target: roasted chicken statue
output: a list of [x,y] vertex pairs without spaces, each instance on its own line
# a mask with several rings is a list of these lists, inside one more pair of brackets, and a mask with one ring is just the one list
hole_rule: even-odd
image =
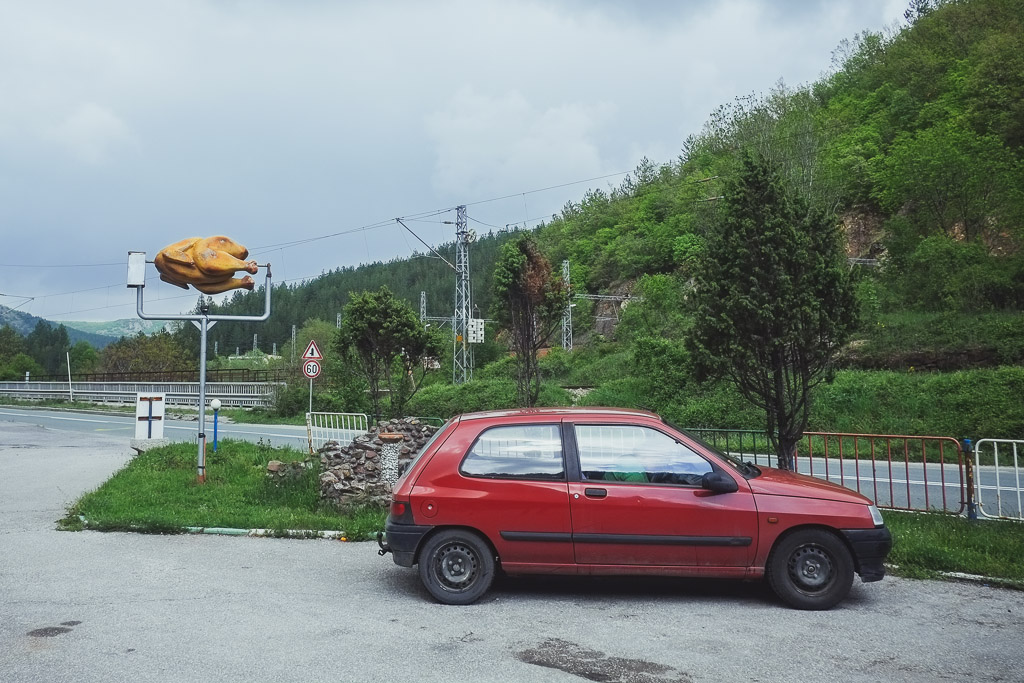
[[248,256],[248,249],[225,236],[215,236],[207,238],[192,237],[166,247],[156,255],[154,262],[162,280],[187,290],[189,284],[205,294],[215,294],[239,288],[251,290],[255,287],[253,278],[248,275],[241,278],[233,277],[237,271],[245,271],[254,275],[258,270],[256,262],[243,260]]

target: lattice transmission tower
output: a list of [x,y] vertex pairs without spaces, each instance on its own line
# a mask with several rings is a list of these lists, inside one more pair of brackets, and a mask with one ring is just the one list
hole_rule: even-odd
[[469,322],[472,315],[472,307],[469,264],[469,244],[473,241],[474,235],[467,227],[466,205],[457,206],[456,228],[456,261],[455,266],[456,274],[455,305],[453,318],[454,336],[453,384],[460,384],[472,379],[473,363],[472,348],[468,341]]

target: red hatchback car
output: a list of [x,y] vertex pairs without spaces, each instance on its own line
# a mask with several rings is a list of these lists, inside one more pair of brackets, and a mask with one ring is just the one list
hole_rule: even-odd
[[850,591],[855,571],[864,582],[881,580],[892,539],[876,507],[864,496],[840,486],[800,474],[755,466],[719,451],[649,412],[605,408],[488,411],[454,417],[433,436],[395,485],[380,554],[392,553],[395,564],[408,567],[418,564],[422,583],[437,600],[450,604],[470,604],[486,593],[498,568],[507,574],[644,575],[766,579],[781,600],[800,609],[829,609]]

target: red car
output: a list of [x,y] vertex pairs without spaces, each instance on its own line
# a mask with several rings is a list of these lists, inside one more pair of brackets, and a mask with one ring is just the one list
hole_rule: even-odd
[[715,449],[649,412],[604,408],[558,409],[479,412],[453,418],[428,442],[395,485],[384,537],[378,537],[382,555],[390,551],[396,564],[407,567],[418,564],[420,578],[434,598],[448,604],[470,604],[486,593],[498,568],[507,574],[642,575],[731,578],[767,581],[783,602],[800,609],[830,609],[848,594],[856,571],[864,582],[881,580],[892,539],[876,507],[864,496],[840,486],[800,474],[752,465]]

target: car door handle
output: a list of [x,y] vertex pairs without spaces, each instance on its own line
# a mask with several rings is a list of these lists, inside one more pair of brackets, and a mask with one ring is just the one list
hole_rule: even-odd
[[603,488],[586,488],[584,492],[587,497],[592,498],[605,498],[607,495],[607,490]]

